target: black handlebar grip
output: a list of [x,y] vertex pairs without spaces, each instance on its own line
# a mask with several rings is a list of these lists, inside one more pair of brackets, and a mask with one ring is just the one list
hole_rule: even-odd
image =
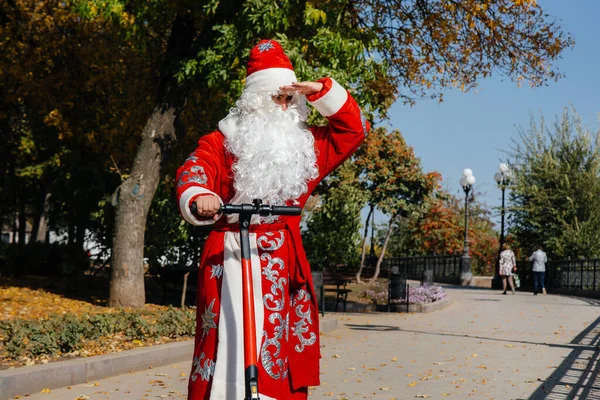
[[291,216],[300,215],[302,210],[301,207],[293,206],[272,206],[272,215],[289,215]]
[[192,202],[191,206],[190,204],[190,209],[193,215],[196,216],[200,216],[198,215],[197,204],[194,202]]

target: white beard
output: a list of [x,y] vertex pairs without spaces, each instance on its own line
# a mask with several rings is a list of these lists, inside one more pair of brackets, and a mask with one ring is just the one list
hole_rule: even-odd
[[244,92],[230,113],[219,125],[226,139],[225,146],[236,158],[233,167],[235,195],[231,204],[249,203],[254,199],[261,199],[265,204],[282,205],[291,200],[295,200],[308,191],[307,183],[318,177],[318,172],[314,147],[314,138],[305,125],[307,111],[305,96],[296,96],[286,111],[272,101],[271,93],[248,93]]

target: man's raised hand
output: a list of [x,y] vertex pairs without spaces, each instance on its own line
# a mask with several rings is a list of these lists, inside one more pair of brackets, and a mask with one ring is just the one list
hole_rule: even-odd
[[323,84],[319,82],[295,82],[290,85],[282,86],[279,89],[287,93],[299,93],[305,95],[311,95],[320,92],[323,88]]

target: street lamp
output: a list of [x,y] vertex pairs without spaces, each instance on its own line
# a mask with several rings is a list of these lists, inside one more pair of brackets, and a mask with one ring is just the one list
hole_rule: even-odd
[[511,182],[512,178],[512,172],[507,164],[501,163],[499,166],[498,171],[494,175],[494,179],[501,190],[502,195],[501,198],[501,227],[499,248],[498,257],[495,267],[495,272],[494,279],[492,285],[495,289],[500,287],[499,264],[499,256],[502,250],[503,245],[505,240],[504,232],[505,220],[505,191],[508,186]]
[[476,180],[471,169],[467,168],[463,170],[463,176],[459,182],[465,193],[465,220],[464,243],[463,253],[461,257],[461,268],[460,285],[469,285],[472,281],[473,277],[471,267],[471,258],[469,254],[468,237],[468,210],[469,194],[472,190],[472,186]]

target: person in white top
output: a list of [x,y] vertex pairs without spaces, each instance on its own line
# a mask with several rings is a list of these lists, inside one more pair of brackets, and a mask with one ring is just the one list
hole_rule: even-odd
[[544,283],[545,277],[545,265],[547,261],[547,255],[543,250],[541,245],[538,245],[537,248],[528,259],[528,260],[533,262],[533,279],[534,295],[537,295],[540,289],[544,295],[546,295],[546,291]]

